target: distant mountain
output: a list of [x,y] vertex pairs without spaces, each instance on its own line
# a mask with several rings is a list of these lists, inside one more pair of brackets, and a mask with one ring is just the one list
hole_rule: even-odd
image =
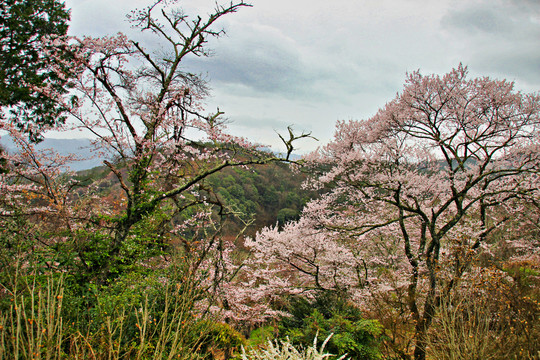
[[[98,157],[96,153],[92,151],[91,140],[87,138],[73,139],[67,139],[45,138],[42,142],[36,145],[36,150],[52,149],[61,155],[65,156],[73,153],[83,160],[74,162],[68,164],[70,169],[74,171],[86,170],[103,165],[102,161],[106,159],[110,159],[110,157]],[[12,139],[7,135],[0,135],[0,145],[9,152],[17,151],[16,147]],[[263,148],[262,151],[266,151],[272,153],[276,156],[286,157],[286,154],[281,152],[277,152],[270,148]],[[302,156],[294,153],[289,158],[294,161],[301,159]]]
[[[76,139],[62,139],[46,138],[36,146],[36,150],[53,149],[60,155],[64,155],[74,154],[83,160],[70,163],[68,165],[71,170],[77,171],[89,169],[103,165],[102,161],[107,158],[97,156],[91,149],[91,140],[86,138]],[[12,139],[6,135],[2,135],[0,138],[0,145],[9,152],[18,151]]]
[[[283,159],[286,155],[286,153],[276,151],[270,147],[263,147],[259,149],[261,151],[271,153],[278,157],[283,157]],[[296,161],[302,159],[302,155],[291,153],[290,156],[290,160]]]

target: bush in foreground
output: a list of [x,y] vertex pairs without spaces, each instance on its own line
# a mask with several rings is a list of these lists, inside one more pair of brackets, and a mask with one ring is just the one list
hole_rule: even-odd
[[[332,336],[331,333],[325,340],[319,349],[317,349],[317,337],[313,340],[313,345],[305,349],[298,348],[291,344],[289,340],[276,341],[274,345],[273,341],[269,341],[266,348],[260,349],[252,349],[247,353],[244,348],[241,357],[242,360],[320,360],[335,357],[335,355],[324,353],[324,348],[330,340]],[[338,357],[337,360],[342,360],[346,358],[345,355]]]

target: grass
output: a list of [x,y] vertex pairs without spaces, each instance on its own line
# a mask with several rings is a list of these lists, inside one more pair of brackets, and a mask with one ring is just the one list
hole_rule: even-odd
[[0,360],[26,359],[39,360],[83,359],[108,360],[133,359],[195,359],[203,357],[198,351],[207,339],[211,322],[205,321],[197,317],[193,310],[194,289],[171,287],[165,289],[164,300],[159,304],[154,304],[145,296],[142,306],[120,307],[108,314],[100,309],[93,309],[95,314],[105,314],[92,328],[85,324],[75,322],[73,316],[66,315],[64,296],[64,284],[62,278],[55,280],[49,278],[44,286],[39,286],[35,280],[27,285],[27,291],[10,293],[11,306],[0,313]]

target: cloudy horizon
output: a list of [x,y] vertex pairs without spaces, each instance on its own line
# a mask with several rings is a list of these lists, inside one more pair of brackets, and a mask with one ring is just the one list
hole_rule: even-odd
[[[335,0],[331,2],[318,0],[251,0],[253,7],[240,9],[237,13],[223,17],[217,26],[226,29],[227,35],[210,43],[214,56],[207,58],[191,58],[184,64],[188,69],[204,76],[212,89],[212,95],[207,102],[209,112],[219,107],[231,121],[231,133],[280,149],[277,132],[284,132],[289,124],[299,131],[309,131],[321,141],[303,141],[299,153],[310,151],[331,140],[336,120],[361,119],[370,117],[401,90],[407,72],[418,70],[423,74],[444,74],[461,63],[468,66],[470,77],[484,76],[515,81],[517,90],[536,92],[540,90],[540,2],[535,0],[401,0]],[[124,19],[128,11],[150,5],[148,0],[67,0],[66,5],[72,12],[70,34],[77,36],[87,35],[96,36],[111,35],[121,31],[133,36],[139,36]],[[190,15],[204,15],[210,13],[216,2],[209,0],[184,0],[177,3]]]

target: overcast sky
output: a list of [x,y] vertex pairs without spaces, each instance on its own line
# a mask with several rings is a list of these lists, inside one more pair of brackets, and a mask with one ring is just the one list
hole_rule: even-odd
[[[419,69],[424,74],[445,74],[461,62],[469,68],[470,76],[488,76],[516,81],[516,89],[528,92],[540,91],[540,0],[251,0],[253,6],[222,18],[220,24],[228,35],[210,43],[215,55],[211,58],[190,60],[186,65],[189,70],[205,75],[212,89],[212,96],[208,101],[209,111],[219,107],[231,121],[231,133],[248,137],[253,141],[276,146],[279,142],[275,131],[284,132],[289,124],[299,131],[311,131],[320,141],[302,142],[300,152],[310,151],[332,139],[336,120],[368,118],[401,90],[406,72]],[[66,5],[72,11],[71,34],[96,36],[126,32],[131,37],[138,36],[125,20],[125,14],[137,7],[141,8],[152,3],[147,0],[67,0]],[[177,2],[190,14],[208,15],[216,2],[210,0],[185,0]]]

